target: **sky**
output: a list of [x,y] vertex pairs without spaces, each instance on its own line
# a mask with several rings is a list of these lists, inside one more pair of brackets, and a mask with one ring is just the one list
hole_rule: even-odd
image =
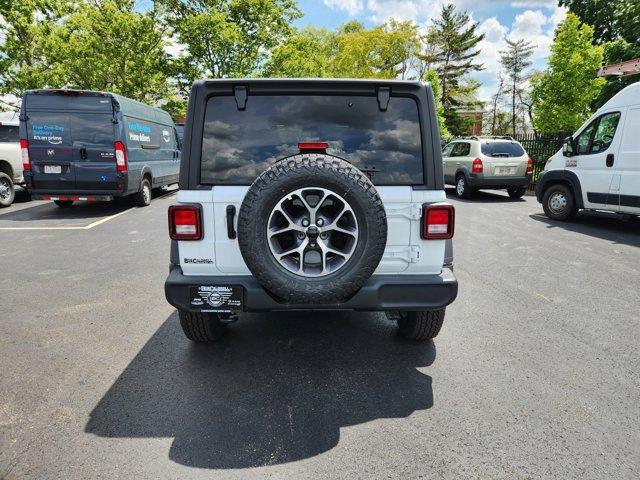
[[504,49],[506,36],[514,40],[523,39],[533,42],[536,47],[533,58],[533,68],[541,70],[545,68],[550,46],[552,42],[555,28],[566,17],[566,9],[557,6],[557,0],[452,0],[382,0],[298,0],[299,5],[305,16],[298,21],[298,26],[312,25],[332,29],[350,20],[359,20],[369,27],[393,18],[400,20],[412,20],[425,27],[429,25],[430,20],[439,14],[442,3],[454,3],[459,9],[466,10],[479,25],[479,29],[486,37],[479,45],[481,52],[477,60],[484,65],[484,70],[473,75],[482,85],[479,93],[481,100],[488,100],[497,88],[497,77],[500,71],[499,51]]

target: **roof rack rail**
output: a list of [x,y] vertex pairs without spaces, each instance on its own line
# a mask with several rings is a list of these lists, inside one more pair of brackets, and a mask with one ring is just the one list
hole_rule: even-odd
[[459,137],[462,139],[472,140],[491,139],[499,139],[506,140],[515,141],[513,137],[505,135],[487,135],[479,136],[475,135],[472,135],[468,136]]

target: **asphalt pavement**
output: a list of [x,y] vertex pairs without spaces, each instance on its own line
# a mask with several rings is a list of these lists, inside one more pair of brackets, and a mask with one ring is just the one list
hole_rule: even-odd
[[455,272],[461,285],[457,301],[448,308],[444,327],[434,342],[414,343],[402,340],[383,315],[362,313],[266,314],[243,315],[218,345],[193,345],[182,335],[175,312],[164,300],[163,283],[168,270],[169,242],[166,231],[166,210],[174,194],[158,198],[146,209],[126,205],[83,204],[65,211],[45,202],[21,202],[0,213],[0,478],[155,478],[350,478],[594,478],[638,478],[640,471],[640,297],[640,221],[585,214],[568,224],[549,221],[533,197],[513,201],[503,192],[488,192],[468,201],[450,200],[456,205]]

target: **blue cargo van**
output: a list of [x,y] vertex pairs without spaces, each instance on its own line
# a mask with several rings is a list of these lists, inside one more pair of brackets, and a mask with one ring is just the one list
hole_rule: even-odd
[[70,90],[30,90],[23,97],[20,116],[20,137],[26,186],[34,199],[52,200],[60,207],[69,207],[77,200],[100,201],[130,195],[139,206],[146,206],[151,202],[151,189],[177,183],[180,163],[180,143],[171,116],[164,111],[112,93]]

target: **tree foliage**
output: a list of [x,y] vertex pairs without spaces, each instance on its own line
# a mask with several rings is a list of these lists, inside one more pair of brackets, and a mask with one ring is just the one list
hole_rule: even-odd
[[448,138],[452,135],[448,130],[445,121],[445,114],[441,99],[438,73],[433,69],[428,69],[423,76],[423,80],[431,84],[436,106],[436,114],[440,130],[440,134],[442,138]]
[[511,120],[512,130],[512,135],[516,135],[518,100],[523,88],[523,82],[527,79],[526,71],[532,64],[531,58],[535,47],[531,43],[521,39],[516,41],[506,38],[507,49],[500,52],[501,57],[500,60],[508,80],[504,91],[510,95],[511,99],[512,116]]
[[80,10],[69,15],[65,22],[53,28],[52,33],[43,39],[46,55],[55,78],[64,79],[64,84],[58,86],[95,90],[104,90],[119,93],[125,96],[150,103],[166,98],[168,94],[167,71],[168,55],[165,51],[165,32],[159,27],[160,23],[156,10],[150,10],[144,13],[135,12],[132,0],[108,0],[93,4],[84,4]]
[[604,47],[593,45],[594,29],[582,23],[576,15],[569,13],[566,19],[558,26],[549,59],[548,69],[534,80],[531,95],[533,103],[534,124],[539,133],[567,132],[576,130],[590,114],[590,103],[598,96],[605,80],[596,76],[596,72],[602,61]]
[[[0,36],[0,93],[19,98],[24,90],[28,89],[39,88],[57,81],[50,70],[44,45],[44,41],[59,20],[75,8],[75,3],[52,0],[0,0],[0,23],[2,27],[2,32]],[[18,102],[8,105],[13,108],[17,108]]]
[[[560,0],[560,5],[566,6],[584,23],[593,27],[595,43],[604,45],[603,64],[608,65],[640,57],[640,1],[636,0]],[[600,94],[592,103],[592,108],[596,109],[618,92],[629,84],[637,82],[640,78],[640,74],[622,78],[614,77],[607,77],[605,85]]]
[[295,0],[158,0],[167,9],[167,21],[173,29],[177,43],[183,47],[183,51],[179,58],[181,65],[191,67],[182,70],[186,85],[202,77],[219,78],[252,76],[266,59],[271,50],[286,40],[293,31],[291,23],[301,15]]
[[410,62],[418,50],[419,40],[416,25],[410,22],[401,22],[391,21],[367,30],[360,22],[349,22],[335,32],[329,32],[325,29],[305,28],[292,35],[281,45],[274,49],[272,56],[266,64],[264,73],[269,76],[308,77],[365,78],[405,78],[409,76]]
[[454,4],[450,3],[443,6],[439,17],[434,20],[423,40],[424,47],[418,57],[429,68],[434,68],[438,75],[440,87],[440,99],[447,112],[447,126],[453,131],[457,130],[460,126],[461,119],[456,115],[455,108],[461,105],[459,98],[464,93],[460,91],[463,80],[469,73],[482,70],[482,64],[474,62],[479,53],[478,44],[485,36],[477,31],[478,24],[473,22],[467,12],[457,12]]

